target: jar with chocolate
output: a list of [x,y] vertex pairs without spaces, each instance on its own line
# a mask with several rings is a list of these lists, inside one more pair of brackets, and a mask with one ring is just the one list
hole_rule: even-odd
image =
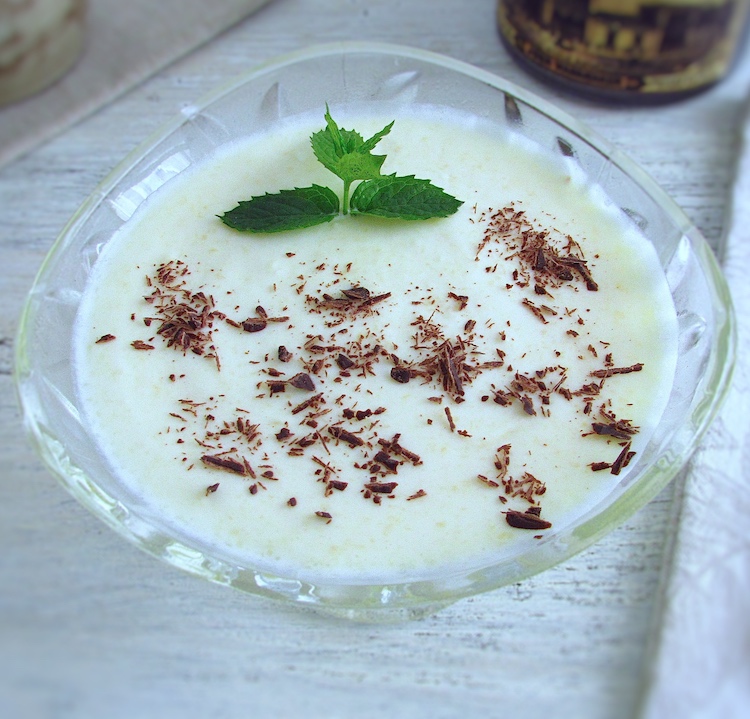
[[508,48],[524,64],[549,77],[564,81],[575,88],[615,98],[674,99],[705,89],[724,77],[730,68],[743,36],[750,0],[499,0],[497,17],[500,34]]

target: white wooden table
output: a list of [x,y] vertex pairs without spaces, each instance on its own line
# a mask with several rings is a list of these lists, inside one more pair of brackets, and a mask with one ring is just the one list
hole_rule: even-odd
[[736,147],[736,131],[750,82],[750,59],[746,56],[730,77],[715,89],[681,103],[652,108],[609,107],[572,96],[536,81],[515,65],[498,39],[494,24],[494,0],[278,0],[65,133],[0,171],[0,522],[0,717],[295,717],[543,717],[619,719],[632,716],[636,704],[673,508],[671,487],[603,541],[573,559],[526,582],[456,603],[433,617],[407,624],[380,626],[339,623],[206,583],[162,564],[122,541],[60,489],[24,441],[12,386],[12,348],[19,310],[41,261],[63,224],[106,173],[160,124],[220,82],[278,54],[318,42],[359,39],[395,42],[441,52],[497,73],[547,97],[600,132],[635,159],[675,198],[715,248],[719,248]]

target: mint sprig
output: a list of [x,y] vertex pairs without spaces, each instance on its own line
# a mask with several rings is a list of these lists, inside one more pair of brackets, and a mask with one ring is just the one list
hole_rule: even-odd
[[[430,182],[413,176],[382,175],[381,168],[387,156],[372,153],[378,142],[390,132],[395,122],[390,123],[366,141],[358,131],[339,128],[326,105],[326,127],[310,136],[312,148],[317,160],[344,182],[341,206],[337,194],[329,188],[316,185],[257,196],[245,201],[240,201],[236,207],[220,216],[224,223],[236,230],[250,232],[277,232],[304,228],[330,221],[339,214],[366,215],[405,220],[420,220],[438,217],[446,217],[456,212],[463,203]],[[352,183],[360,181],[355,190],[351,193]]]

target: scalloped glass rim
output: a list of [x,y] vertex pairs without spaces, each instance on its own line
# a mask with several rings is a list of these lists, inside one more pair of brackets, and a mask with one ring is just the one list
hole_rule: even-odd
[[[195,575],[252,593],[316,607],[339,616],[366,620],[413,618],[463,597],[516,582],[560,562],[590,545],[652,499],[676,474],[696,448],[730,386],[736,340],[731,298],[710,247],[684,214],[647,174],[621,152],[552,104],[497,76],[451,58],[416,49],[379,43],[340,43],[316,46],[269,61],[208,94],[203,100],[185,109],[132,152],[99,185],[70,220],[45,259],[22,313],[16,347],[15,381],[26,429],[36,451],[69,493],[112,528],[145,551]],[[227,112],[238,95],[251,92],[258,96],[257,115],[270,121],[295,103],[311,110],[340,96],[381,102],[387,84],[390,102],[415,102],[422,92],[446,103],[461,102],[579,164],[655,244],[673,292],[680,322],[678,373],[665,417],[650,445],[609,500],[585,515],[577,525],[553,533],[513,559],[469,573],[394,585],[311,584],[300,580],[278,577],[211,555],[161,531],[105,488],[103,478],[89,473],[85,431],[78,420],[69,362],[65,362],[70,327],[81,288],[103,242],[151,191],[189,165],[192,153],[208,153],[234,132],[246,132],[251,112],[241,121]],[[307,76],[332,86],[316,95]],[[338,69],[318,80],[320,66]],[[285,82],[299,81],[293,99]]]

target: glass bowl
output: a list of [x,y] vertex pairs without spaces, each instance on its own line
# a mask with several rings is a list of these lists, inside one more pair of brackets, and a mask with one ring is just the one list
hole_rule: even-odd
[[[735,340],[730,297],[712,252],[702,236],[670,198],[634,163],[583,125],[538,97],[496,76],[450,58],[410,48],[371,43],[344,43],[314,47],[264,64],[189,107],[128,156],[94,191],[65,227],[42,266],[22,314],[17,345],[15,377],[26,429],[39,455],[66,489],[81,503],[112,528],[150,554],[195,575],[251,593],[306,605],[338,616],[377,621],[409,618],[429,613],[457,599],[516,582],[569,558],[607,533],[652,499],[675,475],[695,449],[729,387]],[[679,341],[676,375],[666,411],[644,452],[607,498],[571,525],[551,532],[533,546],[486,567],[433,579],[389,584],[312,583],[257,570],[165,528],[110,472],[82,418],[72,362],[72,330],[83,291],[103,246],[150,194],[227,143],[296,115],[319,110],[324,104],[377,103],[395,107],[421,104],[454,108],[508,128],[550,153],[568,157],[636,225],[657,250],[677,312]]]

